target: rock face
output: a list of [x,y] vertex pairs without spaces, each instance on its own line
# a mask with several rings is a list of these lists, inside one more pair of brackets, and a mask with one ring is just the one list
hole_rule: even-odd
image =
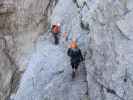
[[[0,99],[2,100],[6,100],[9,95],[10,91],[10,81],[12,77],[13,72],[11,71],[14,69],[11,65],[11,64],[6,55],[2,52],[0,52],[0,56],[2,59],[0,61]],[[6,72],[6,76],[5,74]]]
[[90,7],[90,11],[89,9],[87,14],[83,12],[88,10],[86,6],[83,7],[82,12],[82,19],[84,24],[88,23],[90,27],[90,33],[89,46],[90,50],[88,50],[88,53],[86,57],[86,63],[88,84],[88,88],[90,99],[91,100],[132,100],[133,98],[133,94],[132,96],[133,88],[132,65],[133,45],[132,47],[133,42],[132,38],[133,34],[132,35],[133,24],[132,26],[133,20],[132,18],[133,14],[133,4],[131,0],[120,0],[122,1],[116,0],[96,0],[91,2],[93,2],[93,4],[90,2],[86,2],[87,6],[88,5],[92,4]]
[[25,62],[25,59],[28,59],[27,55],[27,51],[29,53],[31,50],[28,49],[31,48],[35,45],[33,45],[37,39],[40,34],[41,36],[41,33],[46,31],[48,26],[47,17],[50,16],[52,10],[57,1],[53,0],[36,0],[38,1],[30,0],[0,0],[0,100],[8,100],[11,93],[16,91],[16,89],[21,72],[24,71],[27,62]]
[[14,15],[11,18],[12,23],[11,28],[14,33],[15,37],[16,36],[15,40],[18,51],[17,54],[16,61],[20,66],[21,64],[20,68],[19,66],[20,70],[24,70],[27,63],[24,59],[26,59],[27,55],[30,51],[29,49],[34,47],[34,44],[38,38],[43,33],[48,30],[48,19],[47,19],[51,14],[54,7],[56,3],[56,0],[40,0],[36,1],[32,0],[17,0],[15,3],[16,7],[16,11]]
[[[14,72],[9,70],[10,65],[11,62],[15,62],[19,66],[19,70],[22,71],[27,67],[23,75],[18,88],[17,92],[11,95],[10,99],[13,100],[133,100],[133,70],[132,66],[133,62],[133,45],[132,47],[133,41],[133,0],[58,0],[60,1],[52,0],[47,1],[45,0],[17,0],[16,2],[12,1],[15,6],[11,9],[10,5],[10,10],[2,9],[0,15],[5,16],[5,11],[9,11],[8,16],[9,17],[2,17],[6,22],[6,18],[10,19],[7,23],[11,23],[9,26],[0,24],[0,27],[7,26],[2,28],[1,32],[3,32],[4,39],[1,38],[2,41],[7,40],[7,45],[8,49],[3,48],[3,41],[1,45],[1,56],[4,58],[0,61],[4,63],[0,67],[10,74],[6,76],[1,72],[1,80],[4,80],[5,84],[0,82],[0,87],[6,87],[5,90],[2,88],[1,97],[3,100],[9,96],[11,90],[9,83]],[[79,47],[80,47],[85,58],[85,61],[80,64],[77,76],[73,81],[71,75],[71,70],[70,63],[69,59],[66,54],[67,50],[67,46],[73,38],[77,39]],[[60,44],[57,46],[53,45],[51,40],[52,36],[48,35],[49,32],[44,32],[49,29],[44,25],[50,24],[60,22],[62,32],[68,32],[68,41],[64,41],[62,34],[61,33],[60,40]],[[15,57],[10,55],[16,50],[15,59],[11,60],[10,58]],[[8,70],[4,67],[6,64],[4,59],[8,59],[8,63],[7,66]],[[40,32],[45,33],[37,40],[38,37]],[[11,37],[6,33],[12,32]],[[14,47],[14,42],[17,49],[10,49]],[[9,31],[5,32],[8,26]],[[36,39],[37,43],[33,45],[31,44],[35,43]],[[10,52],[2,52],[5,50]],[[55,4],[57,6],[54,8]]]

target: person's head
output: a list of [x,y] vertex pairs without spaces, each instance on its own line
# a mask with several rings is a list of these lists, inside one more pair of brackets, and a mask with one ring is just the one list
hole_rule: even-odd
[[60,23],[54,23],[52,26],[52,32],[55,33],[59,33],[60,31]]
[[60,27],[60,23],[55,23],[51,25],[53,26],[51,27]]
[[72,49],[77,48],[78,48],[78,46],[76,40],[72,40],[71,45],[70,43],[70,48],[74,48]]

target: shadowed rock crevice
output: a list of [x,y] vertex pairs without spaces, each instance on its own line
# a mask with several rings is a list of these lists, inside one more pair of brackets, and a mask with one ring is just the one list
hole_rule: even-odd
[[[5,91],[9,91],[8,92],[4,94],[3,92],[3,98],[1,97],[2,100],[5,98],[5,100],[7,100],[11,97],[10,96],[13,92],[14,90],[14,92],[17,91],[17,88],[19,84],[18,84],[21,77],[20,78],[21,74],[17,68],[19,67],[17,66],[15,61],[13,57],[11,56],[14,56],[10,54],[10,50],[9,50],[6,38],[2,37],[0,37],[1,43],[2,43],[1,48],[1,52],[2,50],[1,54],[2,52],[6,57],[5,61],[6,60],[10,62],[8,62],[10,66],[11,67],[7,70],[11,71],[11,77],[8,79],[4,78],[7,80],[9,80],[9,83],[7,83],[7,87],[8,87]],[[5,75],[3,74],[0,76],[2,77]],[[3,87],[3,89],[6,88],[6,87]],[[5,84],[0,84],[3,85]]]

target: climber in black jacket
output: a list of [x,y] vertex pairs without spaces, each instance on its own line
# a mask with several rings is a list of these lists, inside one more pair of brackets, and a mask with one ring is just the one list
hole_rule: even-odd
[[71,59],[71,64],[73,71],[72,77],[75,77],[75,73],[78,68],[79,65],[82,60],[83,62],[83,57],[81,51],[78,47],[76,41],[72,41],[72,42],[69,48],[67,53],[68,55]]

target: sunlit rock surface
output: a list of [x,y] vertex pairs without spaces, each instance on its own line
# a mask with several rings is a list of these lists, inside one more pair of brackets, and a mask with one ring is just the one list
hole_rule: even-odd
[[[19,0],[14,3],[12,3],[16,6],[9,10],[6,9],[0,10],[2,15],[3,16],[3,12],[7,11],[11,12],[9,17],[1,17],[6,21],[7,18],[11,20],[7,22],[12,24],[5,24],[5,28],[1,28],[6,30],[8,28],[6,34],[9,32],[14,32],[15,40],[9,36],[5,38],[11,45],[6,46],[10,49],[11,50],[9,54],[13,52],[12,48],[15,46],[12,43],[16,42],[17,50],[22,52],[17,52],[15,58],[20,71],[26,70],[22,76],[17,92],[13,93],[10,98],[12,100],[133,100],[133,67],[132,69],[133,61],[133,33],[133,0],[48,0],[50,1],[42,0],[37,1],[33,0]],[[79,46],[82,50],[83,56],[85,57],[85,61],[81,63],[76,77],[74,80],[71,78],[71,74],[72,70],[70,64],[69,57],[66,55],[68,46],[70,42],[73,38],[76,38]],[[60,34],[60,44],[57,46],[54,45],[52,36],[50,32],[50,25],[59,22],[61,25],[61,32],[68,32],[68,41],[64,41],[63,33]],[[5,70],[11,74],[12,76],[13,72],[9,70]],[[6,76],[9,80],[5,82],[8,83],[11,77]],[[0,27],[4,25],[4,22],[0,23]],[[8,61],[10,66],[10,60]],[[3,62],[4,57],[1,61]],[[42,33],[40,38],[40,33]],[[2,54],[6,55],[7,53]],[[8,95],[8,93],[4,96]],[[3,36],[4,34],[0,35]]]

